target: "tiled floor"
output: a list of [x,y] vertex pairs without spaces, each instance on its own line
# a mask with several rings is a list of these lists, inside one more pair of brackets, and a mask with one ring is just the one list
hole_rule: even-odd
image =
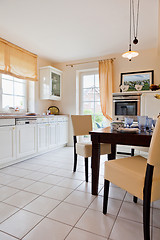
[[[103,194],[103,164],[106,159],[106,155],[101,158],[101,165],[99,191],[99,195],[96,197],[91,195],[91,182],[86,183],[84,177],[84,167],[83,158],[79,157],[78,162],[78,168],[76,173],[72,173],[73,163],[73,148],[63,148],[28,160],[0,170],[0,240],[14,240],[18,239],[29,240],[111,240],[143,240],[142,209],[142,201],[139,200],[137,204],[132,202],[132,196],[114,185],[110,186],[108,214],[104,216],[102,212]],[[159,240],[160,232],[160,201],[156,201],[151,209],[151,240]],[[91,173],[89,168],[89,175]]]

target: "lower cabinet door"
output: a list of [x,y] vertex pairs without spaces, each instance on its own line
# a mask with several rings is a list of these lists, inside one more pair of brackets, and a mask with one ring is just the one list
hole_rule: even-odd
[[11,161],[15,159],[16,155],[15,154],[15,146],[16,148],[15,139],[15,126],[8,126],[4,127],[0,127],[0,164],[4,164]]
[[48,133],[49,131],[48,137],[49,135],[49,140],[48,144],[49,148],[55,148],[53,147],[57,146],[57,135],[56,137],[57,133],[56,135],[57,131],[57,124],[55,123],[51,123],[50,125],[49,123]]
[[48,149],[48,124],[39,124],[38,127],[38,152],[44,151]]
[[18,125],[17,128],[17,158],[25,157],[26,156],[31,155],[37,152],[37,125],[35,124],[31,125]]
[[67,144],[68,140],[68,122],[61,122],[59,125],[58,129],[58,133],[59,137],[58,138],[58,142],[60,145],[65,144]]

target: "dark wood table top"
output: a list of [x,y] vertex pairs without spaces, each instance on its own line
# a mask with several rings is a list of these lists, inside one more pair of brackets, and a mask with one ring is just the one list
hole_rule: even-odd
[[92,141],[97,141],[100,143],[107,143],[116,144],[129,145],[140,146],[144,146],[148,147],[150,144],[151,139],[152,135],[152,132],[150,133],[146,131],[147,132],[141,132],[135,133],[127,132],[123,133],[118,131],[114,131],[109,127],[105,127],[107,128],[98,129],[90,132],[91,137]]

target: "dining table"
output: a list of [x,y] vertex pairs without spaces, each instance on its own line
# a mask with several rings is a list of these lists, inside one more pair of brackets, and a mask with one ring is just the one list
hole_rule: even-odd
[[110,126],[105,128],[103,128],[91,131],[88,133],[91,135],[92,147],[92,191],[91,189],[92,195],[98,195],[98,186],[99,178],[100,158],[100,144],[102,143],[106,143],[111,144],[111,152],[108,156],[108,160],[112,160],[116,158],[116,146],[117,144],[124,145],[138,146],[145,147],[149,147],[152,135],[152,132],[146,132],[148,131],[142,132],[139,131],[134,133],[132,132],[121,132],[117,130],[111,130]]

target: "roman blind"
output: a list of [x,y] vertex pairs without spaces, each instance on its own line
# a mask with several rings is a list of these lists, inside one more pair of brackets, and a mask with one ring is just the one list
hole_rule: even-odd
[[8,74],[14,76],[18,78],[35,81],[37,81],[37,55],[34,54],[9,42],[1,38],[0,39],[0,72],[6,74]]

